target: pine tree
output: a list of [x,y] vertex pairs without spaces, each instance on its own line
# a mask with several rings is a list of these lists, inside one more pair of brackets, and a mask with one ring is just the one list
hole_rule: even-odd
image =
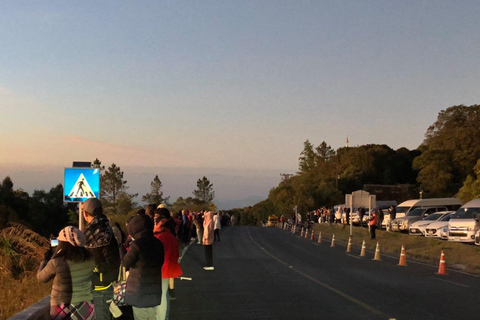
[[193,193],[196,199],[197,199],[204,202],[205,203],[210,204],[215,196],[215,192],[213,190],[213,185],[205,176],[201,179],[197,179],[197,188]]

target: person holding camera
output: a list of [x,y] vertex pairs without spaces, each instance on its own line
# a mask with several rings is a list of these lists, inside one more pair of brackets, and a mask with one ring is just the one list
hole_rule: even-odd
[[37,273],[37,279],[42,282],[47,282],[53,279],[50,304],[50,314],[52,319],[64,320],[69,319],[79,319],[77,320],[95,319],[93,298],[91,290],[92,284],[91,280],[95,264],[91,254],[85,249],[86,237],[77,227],[69,226],[61,230],[57,239],[53,239],[50,248],[45,252],[43,260]]

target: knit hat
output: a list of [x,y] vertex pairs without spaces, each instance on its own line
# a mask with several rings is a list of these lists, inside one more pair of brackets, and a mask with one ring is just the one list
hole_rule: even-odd
[[86,237],[84,233],[80,230],[77,228],[73,226],[68,226],[66,227],[60,231],[57,239],[60,241],[68,242],[74,246],[79,247],[84,247],[86,243]]

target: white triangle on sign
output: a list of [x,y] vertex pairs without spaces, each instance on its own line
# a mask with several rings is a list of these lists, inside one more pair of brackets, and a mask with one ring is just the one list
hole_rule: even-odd
[[79,177],[70,192],[69,195],[70,198],[95,198],[95,195],[93,191],[89,185],[87,180],[84,176],[82,172]]

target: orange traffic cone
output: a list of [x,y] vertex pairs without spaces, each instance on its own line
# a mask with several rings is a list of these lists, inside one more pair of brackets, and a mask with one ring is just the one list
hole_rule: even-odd
[[438,272],[435,274],[443,275],[447,275],[446,270],[446,265],[445,256],[443,251],[442,249],[440,259]]
[[304,236],[306,240],[308,237],[308,229],[305,229],[305,233]]
[[321,231],[319,231],[318,239],[318,243],[321,243]]
[[366,252],[366,248],[365,241],[364,239],[362,245],[360,256],[361,257],[365,257]]
[[381,257],[380,250],[379,242],[377,242],[375,253],[375,255],[373,260],[381,261]]
[[333,233],[332,237],[331,246],[329,247],[335,247],[335,236]]
[[303,237],[304,229],[303,227],[301,230],[300,237]]
[[351,241],[351,237],[349,237],[348,243],[346,251],[348,253],[352,252],[351,251],[351,245],[352,247]]
[[314,230],[312,228],[311,236],[310,238],[313,242],[315,240],[314,235]]
[[406,254],[404,245],[402,245],[401,250],[400,258],[399,260],[399,264],[397,265],[402,266],[407,266],[406,259]]

